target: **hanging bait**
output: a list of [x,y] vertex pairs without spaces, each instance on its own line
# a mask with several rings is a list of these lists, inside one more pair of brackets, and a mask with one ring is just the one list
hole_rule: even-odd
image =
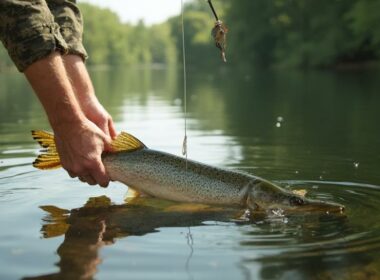
[[213,28],[211,32],[211,34],[214,39],[217,48],[220,50],[222,59],[225,62],[227,62],[225,53],[226,47],[226,35],[228,31],[228,29],[218,17],[211,1],[212,0],[207,0],[213,13],[215,17],[216,21]]
[[220,50],[222,59],[225,62],[227,62],[225,53],[226,45],[226,35],[228,31],[227,27],[222,23],[223,22],[219,20],[217,21],[216,21],[215,25],[211,32],[212,35],[215,41],[216,47]]

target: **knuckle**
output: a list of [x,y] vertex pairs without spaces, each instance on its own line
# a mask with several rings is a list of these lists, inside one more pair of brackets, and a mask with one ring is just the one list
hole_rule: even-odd
[[91,160],[87,160],[83,162],[83,167],[86,169],[92,169],[93,165],[92,161]]
[[104,188],[107,188],[109,184],[108,182],[102,182],[104,183],[99,183],[100,186]]
[[90,160],[86,162],[85,166],[88,170],[97,171],[99,169],[99,165],[97,161],[93,160]]
[[85,170],[81,165],[79,165],[75,164],[77,165],[73,165],[71,169],[71,172],[79,175],[83,175]]
[[108,187],[109,181],[109,179],[107,178],[101,178],[103,179],[99,181],[99,185],[104,188]]

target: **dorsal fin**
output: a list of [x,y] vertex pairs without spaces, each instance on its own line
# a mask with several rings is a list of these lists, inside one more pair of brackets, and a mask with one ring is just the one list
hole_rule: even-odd
[[134,151],[146,148],[146,147],[142,142],[132,135],[128,133],[124,132],[122,132],[112,141],[111,145],[114,152],[129,151]]

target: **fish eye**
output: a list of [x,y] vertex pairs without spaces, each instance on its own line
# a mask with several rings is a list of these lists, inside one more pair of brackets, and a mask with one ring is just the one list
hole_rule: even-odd
[[290,205],[297,206],[303,205],[304,204],[304,200],[298,197],[291,197],[290,200]]

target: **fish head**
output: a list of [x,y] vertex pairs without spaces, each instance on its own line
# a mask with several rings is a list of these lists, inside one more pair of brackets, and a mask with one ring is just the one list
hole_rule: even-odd
[[268,211],[279,209],[285,212],[308,212],[326,214],[335,213],[339,214],[344,212],[344,206],[338,203],[307,198],[301,195],[283,189],[269,182],[264,181],[253,187],[249,196],[248,206],[252,209],[270,210]]

